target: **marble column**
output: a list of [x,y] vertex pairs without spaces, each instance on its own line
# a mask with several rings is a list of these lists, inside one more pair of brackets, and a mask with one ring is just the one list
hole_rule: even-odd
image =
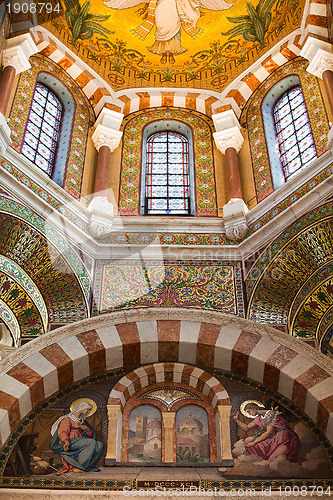
[[[323,82],[331,113],[333,116],[333,46],[329,43],[309,36],[300,53],[301,56],[309,60],[309,64],[306,71],[323,80]],[[328,146],[333,154],[333,126],[328,135]]]
[[117,457],[117,442],[118,422],[119,416],[121,412],[121,408],[120,405],[107,405],[108,423],[108,431],[107,446],[107,450],[105,460],[108,461],[116,461]]
[[244,236],[248,228],[246,221],[246,216],[247,208],[243,200],[241,185],[238,159],[238,155],[244,140],[240,130],[240,126],[237,117],[231,109],[212,116],[216,130],[213,134],[216,146],[225,156],[225,161],[227,182],[228,202],[223,208],[223,219],[227,237],[232,240],[236,241]]
[[0,153],[2,156],[11,142],[10,134],[10,130],[7,124],[6,117],[8,110],[9,102],[14,83],[15,77],[19,74],[31,67],[29,60],[30,56],[39,51],[38,50],[30,34],[24,34],[7,40],[5,46],[3,53],[2,62],[3,69],[0,81]]
[[175,432],[176,432],[175,427],[175,413],[171,413],[162,412],[163,419],[164,439],[164,462],[176,462],[176,453]]
[[93,143],[98,152],[97,166],[95,175],[93,199],[88,207],[91,213],[89,226],[90,232],[96,237],[105,236],[111,232],[114,213],[114,208],[112,204],[108,199],[109,183],[109,174],[111,166],[111,154],[119,145],[123,133],[119,129],[124,115],[105,108],[101,112],[95,124],[95,130],[92,136]]

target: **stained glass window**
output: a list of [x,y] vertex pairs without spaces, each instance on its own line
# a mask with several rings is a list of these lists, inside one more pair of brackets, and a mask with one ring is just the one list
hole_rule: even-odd
[[55,158],[56,148],[58,143],[62,112],[62,105],[56,96],[45,86],[37,83],[32,101],[25,133],[21,152],[25,156],[45,172],[51,176]]
[[274,108],[274,119],[277,133],[280,157],[284,173],[286,179],[309,162],[316,157],[316,152],[304,99],[302,91],[300,86],[296,86],[284,94],[277,102]]
[[144,213],[147,215],[161,214],[168,215],[190,215],[190,186],[189,163],[189,143],[187,138],[179,133],[164,131],[153,134],[148,138],[147,143],[146,158],[147,158],[145,186],[145,208]]

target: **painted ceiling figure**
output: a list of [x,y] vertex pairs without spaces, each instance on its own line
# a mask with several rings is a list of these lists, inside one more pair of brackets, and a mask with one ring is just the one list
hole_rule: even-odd
[[[171,65],[175,62],[174,56],[184,53],[187,49],[181,45],[181,28],[194,39],[204,30],[197,27],[197,23],[200,17],[200,7],[210,10],[219,11],[225,10],[232,7],[234,3],[229,3],[223,0],[150,0],[140,12],[145,14],[145,20],[140,26],[132,31],[136,36],[144,40],[152,29],[155,23],[156,28],[155,35],[155,43],[147,49],[153,53],[161,56],[161,63],[165,64],[168,60]],[[142,0],[109,0],[108,2],[104,2],[106,6],[115,9],[125,9],[137,6],[142,3]]]

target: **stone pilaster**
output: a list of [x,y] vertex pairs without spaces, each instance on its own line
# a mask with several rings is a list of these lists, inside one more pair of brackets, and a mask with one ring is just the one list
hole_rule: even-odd
[[107,450],[105,459],[107,462],[112,461],[116,461],[117,457],[117,440],[118,422],[119,416],[121,409],[120,405],[107,405],[108,423],[108,429]]
[[164,437],[164,462],[176,462],[175,439],[175,413],[170,413],[162,412],[163,419]]

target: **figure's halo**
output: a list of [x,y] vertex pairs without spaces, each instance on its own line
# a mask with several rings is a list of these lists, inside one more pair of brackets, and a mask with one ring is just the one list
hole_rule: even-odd
[[256,417],[254,416],[249,414],[245,409],[246,405],[250,403],[253,403],[259,406],[260,407],[265,408],[265,406],[262,402],[255,400],[247,400],[240,405],[240,410],[242,414],[248,418],[252,419]]
[[75,409],[79,403],[83,402],[87,402],[88,404],[92,406],[92,410],[85,416],[88,417],[92,415],[96,412],[97,408],[97,406],[95,402],[92,399],[88,398],[81,398],[76,400],[71,404],[70,409],[70,411],[74,413]]

